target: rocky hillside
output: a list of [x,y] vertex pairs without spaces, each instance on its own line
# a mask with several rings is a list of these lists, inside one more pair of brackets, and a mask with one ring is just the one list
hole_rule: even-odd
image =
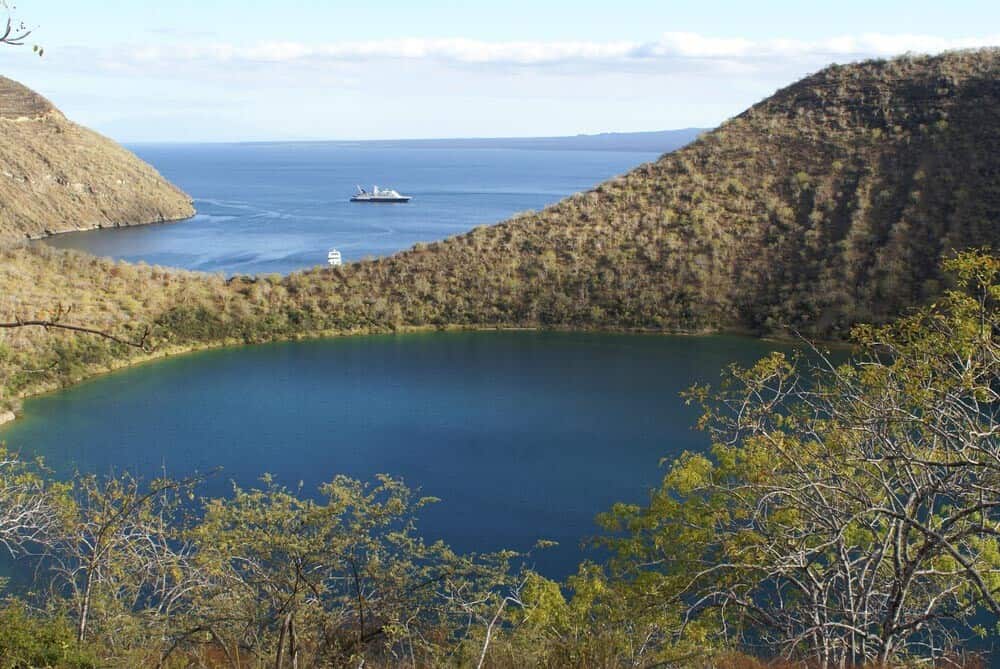
[[166,181],[150,166],[111,140],[69,121],[47,100],[15,81],[0,76],[0,244],[64,231],[182,219],[193,215],[190,198]]

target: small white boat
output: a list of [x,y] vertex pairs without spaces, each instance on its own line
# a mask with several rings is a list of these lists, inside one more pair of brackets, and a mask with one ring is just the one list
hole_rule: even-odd
[[351,202],[390,203],[404,203],[413,199],[409,196],[403,195],[392,189],[381,189],[377,186],[373,186],[372,192],[367,191],[360,186],[357,186],[357,193],[351,197]]
[[331,266],[342,266],[342,257],[340,251],[336,249],[330,249],[327,256],[328,264]]

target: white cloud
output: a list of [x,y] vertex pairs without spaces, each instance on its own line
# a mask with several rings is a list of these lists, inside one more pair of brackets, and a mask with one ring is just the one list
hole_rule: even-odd
[[538,135],[714,125],[793,81],[828,64],[912,52],[923,53],[1000,44],[1000,34],[949,40],[929,35],[869,33],[814,40],[721,38],[699,33],[668,33],[649,41],[487,41],[467,39],[404,39],[318,43],[281,41],[241,44],[203,39],[188,42],[86,46],[48,45],[43,59],[25,50],[0,50],[0,69],[45,93],[72,118],[125,139],[190,139]]
[[1000,34],[954,39],[922,35],[894,35],[874,33],[810,41],[789,39],[753,40],[734,38],[715,38],[697,33],[665,33],[657,40],[646,42],[618,41],[528,41],[494,42],[459,38],[445,39],[400,39],[373,41],[353,41],[322,44],[291,42],[267,42],[246,46],[226,44],[126,47],[115,50],[119,58],[137,63],[230,62],[279,63],[344,61],[349,62],[384,60],[429,61],[459,64],[494,64],[524,66],[544,66],[564,64],[599,64],[606,65],[676,61],[742,61],[751,62],[791,58],[816,59],[851,59],[876,56],[888,56],[909,52],[927,53],[1000,44]]
[[888,57],[908,52],[934,53],[946,50],[1000,45],[1000,34],[953,39],[925,35],[868,33],[817,40],[720,38],[696,33],[672,32],[650,41],[487,41],[462,38],[436,39],[419,38],[321,43],[274,41],[246,44],[200,41],[182,43],[122,44],[103,46],[57,46],[47,49],[46,59],[22,60],[21,67],[33,70],[54,68],[69,72],[192,81],[226,81],[258,84],[268,77],[284,85],[354,86],[358,82],[386,77],[397,82],[421,78],[424,85],[447,69],[460,70],[486,79],[490,75],[505,77],[511,71],[554,77],[619,73],[669,77],[698,76],[704,78],[765,77],[774,82],[789,81],[833,62],[848,62],[870,57]]

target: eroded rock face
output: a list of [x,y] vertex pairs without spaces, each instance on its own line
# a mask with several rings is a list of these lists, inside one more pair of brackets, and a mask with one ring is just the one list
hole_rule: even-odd
[[12,411],[8,411],[0,410],[0,425],[14,421],[16,417]]
[[68,120],[48,100],[15,81],[0,76],[0,244],[8,244],[27,238],[35,238],[66,231],[177,220],[193,216],[191,198],[163,178],[156,170],[113,141]]

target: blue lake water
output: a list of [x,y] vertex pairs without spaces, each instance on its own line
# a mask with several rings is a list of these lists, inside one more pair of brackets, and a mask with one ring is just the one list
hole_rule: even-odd
[[717,381],[721,369],[731,361],[751,362],[777,346],[772,343],[737,337],[675,337],[644,335],[485,332],[481,333],[440,333],[349,338],[225,349],[175,358],[119,372],[25,402],[25,416],[0,432],[11,448],[43,456],[58,473],[132,471],[153,477],[163,470],[177,477],[221,466],[224,471],[204,487],[204,493],[226,494],[231,479],[250,486],[266,471],[291,487],[302,481],[309,491],[339,472],[368,480],[378,473],[390,473],[442,501],[424,512],[420,526],[428,538],[443,538],[459,550],[528,549],[541,537],[561,544],[538,555],[537,566],[549,576],[567,576],[583,555],[579,543],[595,532],[594,516],[617,501],[643,502],[662,476],[659,459],[706,446],[706,436],[691,429],[698,411],[684,406],[677,394],[697,381]]
[[[658,157],[656,153],[561,150],[394,148],[336,143],[142,145],[129,147],[193,197],[198,214],[192,219],[176,223],[70,233],[50,238],[45,243],[115,258],[227,274],[284,273],[324,263],[328,248],[338,247],[346,261],[396,252],[421,241],[434,241],[529,210],[538,209]],[[392,187],[414,198],[407,204],[383,205],[349,203],[356,185],[372,186]]]

